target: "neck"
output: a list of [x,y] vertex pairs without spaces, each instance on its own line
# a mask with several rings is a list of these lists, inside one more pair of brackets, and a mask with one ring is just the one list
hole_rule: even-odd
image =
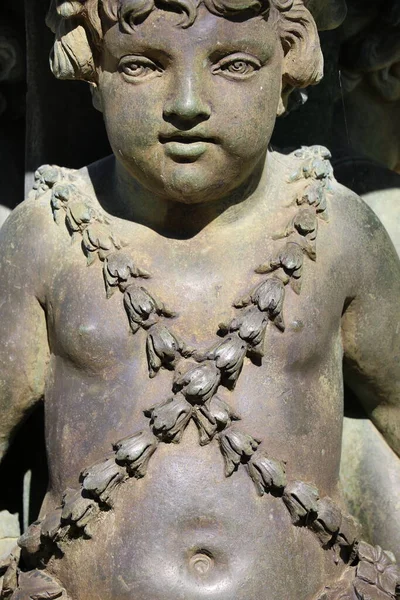
[[131,176],[120,162],[111,157],[108,169],[103,169],[103,174],[97,195],[106,211],[115,216],[132,221],[146,226],[165,236],[183,239],[191,238],[207,227],[208,230],[221,227],[243,218],[253,211],[264,198],[269,195],[271,185],[271,175],[269,166],[272,158],[269,153],[262,158],[248,179],[228,195],[222,198],[194,204],[175,201],[155,194],[147,190],[135,179]]
[[394,113],[392,104],[379,101],[365,86],[361,85],[345,97],[344,105],[337,111],[336,120],[336,129],[335,134],[342,148],[347,148],[359,155],[364,155],[394,171],[399,167],[400,155],[397,122],[398,118]]

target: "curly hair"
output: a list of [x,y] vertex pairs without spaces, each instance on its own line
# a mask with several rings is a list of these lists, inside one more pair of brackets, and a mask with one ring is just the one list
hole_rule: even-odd
[[227,18],[240,14],[251,16],[262,15],[266,20],[270,20],[277,28],[285,54],[295,45],[299,48],[299,59],[292,61],[290,72],[284,74],[285,88],[304,87],[317,83],[322,78],[323,62],[315,22],[301,0],[52,0],[47,17],[47,23],[54,33],[56,38],[51,57],[51,67],[55,76],[61,79],[76,79],[85,80],[93,83],[97,83],[96,63],[100,54],[104,30],[118,22],[124,32],[130,33],[155,9],[171,10],[183,15],[181,27],[190,27],[196,19],[199,5],[203,4],[213,14]]

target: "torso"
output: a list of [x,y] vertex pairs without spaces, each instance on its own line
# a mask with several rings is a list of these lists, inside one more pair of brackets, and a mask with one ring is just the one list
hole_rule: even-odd
[[[221,453],[216,440],[200,448],[195,425],[191,421],[179,444],[162,444],[152,458],[145,479],[127,481],[118,491],[114,507],[97,526],[95,539],[73,541],[61,562],[56,560],[51,567],[75,600],[98,599],[165,600],[181,598],[187,600],[307,600],[341,570],[308,529],[294,527],[282,500],[269,495],[260,498],[243,467],[226,479]],[[155,378],[149,379],[143,328],[132,335],[119,290],[106,300],[100,260],[88,268],[78,240],[71,246],[67,231],[60,227],[59,254],[52,257],[53,277],[47,282],[46,301],[51,359],[45,399],[47,448],[50,459],[50,487],[42,513],[58,505],[64,488],[78,486],[79,472],[109,454],[113,443],[149,425],[142,411],[170,397],[173,374],[163,368]],[[264,358],[258,366],[246,358],[235,389],[218,392],[241,417],[241,428],[260,441],[270,456],[286,463],[288,479],[314,483],[321,493],[340,502],[337,489],[343,411],[341,317],[348,292],[347,278],[341,276],[343,261],[331,239],[338,235],[334,209],[329,222],[320,224],[317,242],[318,261],[305,260],[301,294],[297,295],[287,285],[284,308],[285,332],[279,331],[271,322],[267,327]],[[254,272],[254,268],[277,253],[287,240],[273,240],[273,235],[284,228],[295,212],[282,193],[272,214],[265,207],[252,224],[232,225],[229,236],[204,234],[189,240],[168,239],[137,225],[111,218],[112,229],[128,242],[128,250],[137,264],[153,275],[143,284],[149,292],[179,314],[168,322],[168,327],[188,344],[204,351],[218,341],[218,324],[234,317],[233,302],[253,289],[266,278]]]

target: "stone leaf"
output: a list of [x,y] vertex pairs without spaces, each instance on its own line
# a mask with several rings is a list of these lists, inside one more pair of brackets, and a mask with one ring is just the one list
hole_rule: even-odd
[[236,334],[232,334],[225,338],[213,351],[209,353],[208,357],[214,360],[217,368],[221,371],[223,379],[224,385],[230,388],[234,388],[242,369],[245,356],[247,352],[247,343]]
[[354,584],[354,588],[356,593],[356,598],[359,600],[394,600],[395,597],[387,594],[374,585],[369,584],[365,581],[357,579]]
[[256,486],[257,491],[260,496],[263,496],[265,492],[282,493],[283,490],[286,484],[286,477],[285,464],[281,462],[268,457],[267,453],[257,450],[251,457],[247,465],[249,474]]
[[111,457],[98,463],[83,471],[81,475],[82,487],[92,496],[110,507],[113,507],[112,494],[115,489],[124,479],[124,473],[119,465],[116,464],[114,457]]
[[339,531],[336,540],[339,546],[343,548],[353,548],[356,543],[359,539],[361,529],[360,525],[355,518],[350,515],[346,514],[342,514],[342,519]]
[[52,190],[51,201],[50,201],[53,214],[54,221],[59,225],[61,223],[61,219],[59,215],[61,208],[65,210],[69,202],[79,197],[77,188],[72,184],[66,182],[55,184]]
[[191,405],[186,400],[183,394],[177,394],[177,395],[154,407],[143,412],[150,420],[150,424],[154,433],[161,441],[179,443],[183,435],[185,429],[192,415],[193,409]]
[[82,236],[82,241],[83,247],[87,256],[88,262],[89,265],[93,263],[97,253],[101,260],[104,260],[113,250],[121,248],[121,244],[114,235],[112,231],[105,225],[101,223],[95,222],[88,225],[84,230]]
[[12,600],[54,600],[61,597],[66,597],[65,589],[61,587],[59,583],[43,571],[36,569],[28,572],[20,572],[18,578],[18,586],[12,596]]
[[193,418],[199,430],[200,445],[206,445],[215,437],[216,433],[221,431],[230,425],[232,421],[236,421],[240,419],[231,409],[228,404],[218,397],[214,396],[204,405],[197,406],[193,414]]
[[291,286],[296,293],[300,293],[301,285],[301,281],[304,259],[303,249],[297,242],[287,242],[276,258],[270,262],[260,265],[256,270],[257,273],[268,273],[277,269],[282,268],[286,274],[290,279]]
[[193,404],[203,404],[212,397],[217,389],[221,379],[221,373],[213,361],[208,360],[202,363],[187,362],[175,370],[175,375],[173,385],[173,390],[175,394],[181,390],[187,401]]
[[291,518],[294,525],[309,525],[316,518],[318,505],[319,494],[317,488],[313,485],[298,481],[294,481],[287,485],[283,495],[283,499],[290,513]]
[[60,508],[48,513],[41,522],[41,537],[45,539],[49,539],[55,541],[58,539],[61,528],[61,517],[62,509]]
[[41,521],[37,520],[29,526],[27,530],[22,534],[18,540],[18,545],[20,548],[33,555],[39,551],[41,546]]
[[95,215],[95,211],[89,204],[82,201],[75,201],[68,204],[66,214],[66,222],[68,227],[71,232],[77,232],[81,231],[94,219]]
[[128,470],[129,475],[140,478],[146,474],[149,461],[156,450],[158,442],[151,432],[147,430],[141,431],[123,439],[113,445],[116,455],[116,460],[120,463],[126,465]]
[[327,544],[332,541],[338,532],[342,521],[342,515],[338,506],[329,497],[325,497],[317,502],[317,517],[311,526],[312,530],[316,533],[322,544]]
[[235,428],[232,427],[220,434],[219,439],[222,455],[223,454],[225,462],[225,476],[228,477],[237,469],[240,463],[247,463],[249,459],[254,453],[260,443],[260,441],[245,433]]

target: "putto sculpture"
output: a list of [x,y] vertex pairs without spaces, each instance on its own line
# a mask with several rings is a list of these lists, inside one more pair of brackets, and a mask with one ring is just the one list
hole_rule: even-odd
[[400,281],[398,260],[381,224],[357,197],[334,181],[328,150],[317,146],[282,155],[268,149],[276,115],[282,113],[292,88],[314,84],[322,77],[322,59],[315,22],[301,0],[204,0],[140,1],[91,0],[53,3],[48,20],[57,36],[51,65],[56,76],[89,80],[95,104],[102,111],[114,155],[79,171],[49,165],[38,168],[33,194],[6,223],[1,240],[2,313],[2,451],[23,416],[44,394],[50,482],[40,516],[19,541],[22,557],[12,556],[3,584],[3,597],[24,598],[257,599],[273,600],[394,599],[399,591],[399,572],[390,553],[362,541],[356,521],[343,510],[338,485],[343,407],[342,359],[344,354],[347,378],[387,442],[399,454],[398,341],[397,315]]

